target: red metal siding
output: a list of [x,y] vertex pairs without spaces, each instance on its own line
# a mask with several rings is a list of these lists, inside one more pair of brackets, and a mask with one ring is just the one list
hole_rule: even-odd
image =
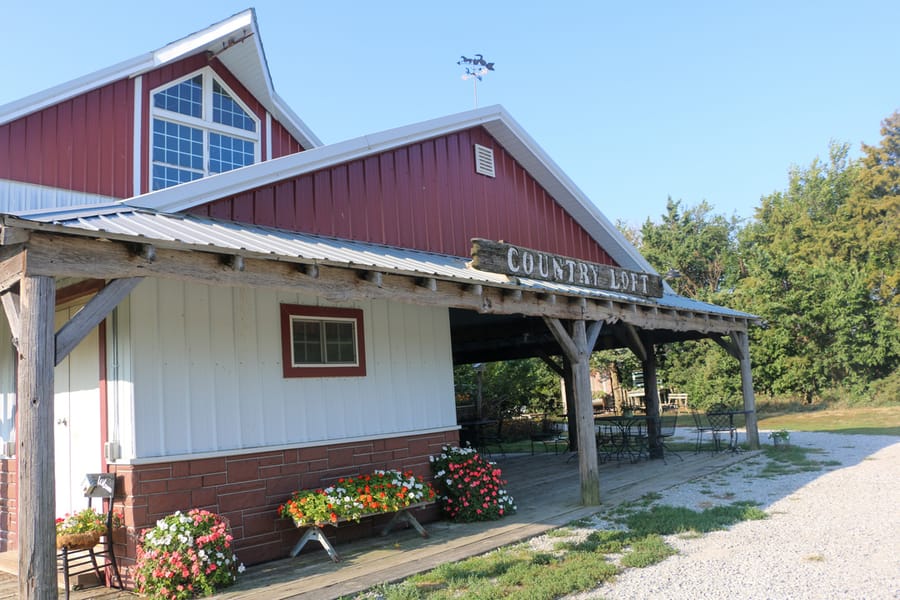
[[[616,264],[587,233],[484,129],[479,127],[414,144],[305,175],[194,208],[190,213],[305,232],[385,244],[468,257],[471,237],[493,239],[606,264]],[[496,179],[474,173],[474,143],[494,148]]]
[[131,179],[133,83],[129,80],[121,80],[0,126],[0,177],[30,183],[122,198],[131,195]]
[[[134,83],[132,79],[123,79],[41,110],[0,126],[0,178],[121,198],[133,196],[133,125]],[[209,65],[257,116],[261,124],[261,149],[265,148],[265,109],[231,73],[216,59],[208,60],[205,55],[196,55],[144,74],[142,81],[142,132],[141,165],[149,165],[149,138],[150,90]],[[272,121],[272,156],[277,157],[304,150],[279,121]],[[149,174],[144,167],[141,179],[142,192],[149,191]],[[263,149],[262,158],[268,160]]]
[[279,121],[273,119],[271,129],[271,138],[272,156],[269,158],[277,158],[305,150],[301,145],[287,130]]

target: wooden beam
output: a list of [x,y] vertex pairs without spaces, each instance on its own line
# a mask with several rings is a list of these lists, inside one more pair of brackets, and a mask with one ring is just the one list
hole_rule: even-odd
[[362,279],[370,283],[379,288],[383,287],[383,273],[378,271],[366,271],[361,274]]
[[0,248],[0,291],[4,291],[17,284],[21,278],[25,269],[24,250],[23,246],[4,246]]
[[720,334],[714,334],[709,336],[712,340],[725,350],[728,354],[737,360],[742,360],[742,354],[741,349],[737,343],[732,339],[726,339]]
[[45,276],[25,276],[21,283],[21,331],[18,367],[18,386],[17,407],[19,423],[18,432],[18,597],[22,600],[40,600],[57,597],[57,581],[55,535],[55,514],[54,399],[54,345],[55,283],[53,278]]
[[229,268],[235,271],[244,271],[244,260],[243,256],[239,255],[224,255],[222,258],[222,263]]
[[60,364],[71,351],[139,284],[144,278],[134,278],[114,280],[108,284],[101,290],[59,330],[55,338],[55,365]]
[[17,293],[8,290],[0,294],[0,301],[2,301],[3,308],[7,318],[13,340],[13,344],[18,348],[18,342],[20,335],[20,299]]
[[359,298],[388,298],[407,303],[458,308],[492,314],[521,314],[526,316],[613,322],[626,321],[641,329],[665,329],[675,331],[719,332],[725,334],[749,325],[747,320],[704,320],[701,315],[691,319],[684,318],[683,313],[671,314],[634,309],[634,304],[624,301],[589,301],[573,305],[569,301],[546,302],[536,294],[524,294],[522,299],[506,298],[502,288],[481,284],[481,294],[476,293],[471,281],[434,280],[435,291],[417,285],[422,274],[385,272],[382,289],[360,281],[355,270],[344,266],[317,264],[317,279],[306,272],[307,266],[282,260],[244,255],[245,269],[241,272],[220,268],[216,254],[198,251],[157,247],[152,261],[131,252],[127,243],[102,241],[43,232],[33,232],[29,241],[27,271],[31,274],[61,277],[80,277],[106,280],[140,276],[155,276],[215,285],[259,287],[296,292],[309,292],[335,302]]
[[9,245],[21,244],[28,241],[30,234],[31,233],[27,230],[15,227],[3,226],[0,229],[0,245],[6,246]]
[[562,378],[565,374],[564,365],[559,363],[556,359],[545,352],[539,350],[539,358],[555,373]]
[[625,334],[624,340],[629,348],[636,356],[639,360],[643,362],[647,360],[648,352],[634,326],[627,322],[622,324],[622,329]]

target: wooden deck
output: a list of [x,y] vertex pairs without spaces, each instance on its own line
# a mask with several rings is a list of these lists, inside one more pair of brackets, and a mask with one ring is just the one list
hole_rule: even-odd
[[[580,506],[577,456],[569,461],[569,454],[547,454],[495,456],[518,507],[516,514],[494,522],[463,524],[440,522],[424,524],[431,536],[424,540],[412,529],[397,531],[386,537],[376,537],[336,545],[344,561],[332,563],[324,550],[305,551],[298,556],[249,567],[236,584],[214,597],[221,600],[256,599],[275,600],[288,598],[331,599],[361,591],[379,583],[398,580],[441,564],[480,554],[504,545],[526,539],[596,512],[599,508]],[[738,454],[705,452],[698,454],[683,452],[683,462],[672,456],[665,465],[661,460],[601,464],[600,468],[601,498],[605,506],[634,500],[649,492],[662,490],[721,469],[757,454],[751,451]],[[135,595],[102,588],[74,591],[72,599],[134,600]],[[0,599],[15,598],[17,589],[14,576],[0,574]]]

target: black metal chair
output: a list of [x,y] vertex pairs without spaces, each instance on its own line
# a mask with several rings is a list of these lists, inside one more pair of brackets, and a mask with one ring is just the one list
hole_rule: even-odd
[[663,452],[664,463],[667,464],[666,455],[671,453],[683,461],[684,459],[665,442],[674,437],[677,424],[678,411],[678,407],[665,407],[660,418],[660,425],[657,437],[659,444],[663,447],[664,453]]
[[531,448],[531,454],[534,455],[535,442],[542,444],[546,453],[552,445],[555,454],[559,454],[560,447],[567,448],[569,441],[562,424],[545,418],[540,421],[540,426],[530,434]]
[[[88,500],[88,508],[93,498],[99,498],[108,502],[106,517],[107,531],[98,545],[103,547],[99,551],[96,547],[72,549],[66,546],[59,549],[57,555],[57,570],[63,574],[66,600],[70,597],[70,581],[73,576],[90,573],[94,573],[100,582],[119,589],[124,589],[113,548],[112,534],[113,516],[113,500],[115,488],[115,475],[110,473],[86,474],[84,495]],[[111,569],[118,585],[114,586],[107,579],[105,575],[107,569]],[[103,559],[103,564],[99,563],[97,559]]]
[[711,428],[716,450],[721,451],[721,439],[723,434],[727,432],[729,436],[728,448],[734,448],[736,440],[736,429],[733,423],[733,417],[728,412],[728,407],[722,403],[716,403],[709,407],[706,415]]
[[708,420],[704,422],[705,416],[698,412],[695,408],[691,407],[690,411],[693,419],[696,432],[697,435],[695,453],[700,451],[702,443],[702,436],[706,433],[713,434],[713,429],[709,424]]

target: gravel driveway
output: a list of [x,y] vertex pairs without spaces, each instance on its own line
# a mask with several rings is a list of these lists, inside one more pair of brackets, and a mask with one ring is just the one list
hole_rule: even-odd
[[896,437],[793,432],[791,444],[825,450],[810,457],[828,464],[823,470],[764,478],[756,476],[766,463],[765,457],[754,457],[726,471],[665,490],[659,503],[698,509],[743,500],[756,500],[769,515],[767,520],[741,522],[730,529],[690,539],[671,536],[666,539],[680,552],[651,568],[627,569],[611,584],[569,598],[573,600],[662,598],[667,600],[728,599],[900,599],[900,440]]

